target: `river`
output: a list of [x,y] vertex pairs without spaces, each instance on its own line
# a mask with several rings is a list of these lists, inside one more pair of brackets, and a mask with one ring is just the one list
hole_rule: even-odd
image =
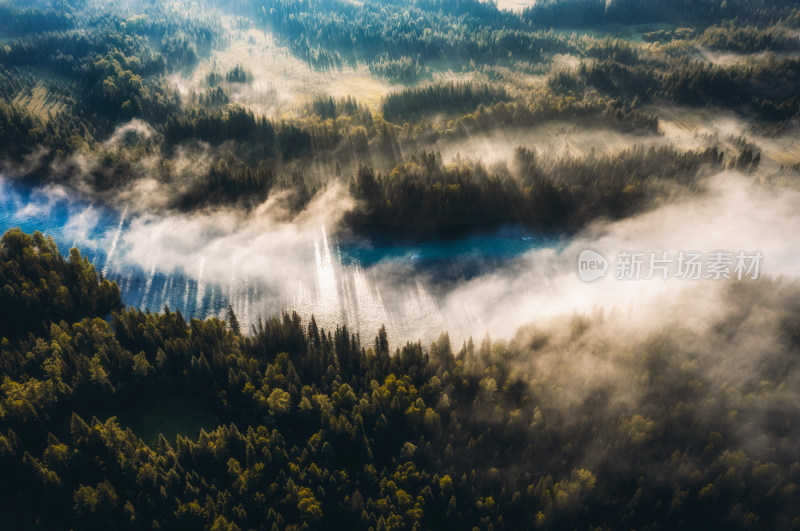
[[[245,326],[286,310],[297,310],[305,319],[313,314],[324,327],[343,324],[369,338],[384,323],[395,340],[431,339],[446,326],[439,309],[439,300],[458,283],[512,261],[534,249],[559,246],[558,241],[533,236],[520,227],[510,226],[467,236],[416,241],[405,238],[369,237],[345,237],[327,232],[322,224],[309,232],[299,232],[290,244],[250,247],[261,235],[243,240],[241,253],[235,241],[225,248],[220,242],[197,244],[198,234],[181,236],[180,230],[168,236],[173,240],[155,239],[151,249],[141,242],[143,231],[154,232],[160,221],[94,203],[60,187],[32,188],[7,178],[0,178],[0,230],[18,227],[29,233],[38,230],[53,237],[64,256],[76,245],[105,277],[119,283],[124,305],[156,311],[164,308],[179,309],[186,318],[224,317],[230,304]],[[183,240],[192,240],[191,250],[180,248]],[[277,236],[267,235],[267,241],[277,241]],[[195,257],[191,251],[206,246]]]

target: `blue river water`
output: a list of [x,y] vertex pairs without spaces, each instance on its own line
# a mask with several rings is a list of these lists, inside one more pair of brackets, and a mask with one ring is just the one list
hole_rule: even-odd
[[[17,226],[29,233],[37,230],[53,237],[64,256],[72,246],[78,247],[105,277],[119,284],[124,302],[127,306],[160,310],[167,306],[181,311],[186,318],[224,317],[230,304],[244,323],[251,323],[284,310],[298,310],[305,318],[312,314],[329,326],[342,323],[371,334],[384,323],[401,337],[416,337],[426,327],[440,326],[437,314],[437,285],[453,278],[462,279],[477,275],[535,249],[558,246],[558,242],[533,236],[520,227],[511,226],[468,236],[420,241],[404,239],[340,237],[326,234],[324,229],[307,244],[307,253],[288,287],[284,277],[271,279],[268,268],[261,275],[231,273],[229,278],[225,278],[203,261],[195,268],[162,267],[157,258],[145,264],[126,257],[126,236],[138,216],[93,202],[61,187],[35,188],[0,176],[0,232]],[[402,279],[384,283],[387,272],[402,271]]]
[[450,238],[443,237],[423,240],[415,244],[404,241],[389,241],[385,238],[377,238],[365,240],[345,240],[341,242],[343,259],[346,264],[354,263],[366,267],[389,260],[409,260],[418,262],[422,266],[454,261],[463,262],[477,261],[510,260],[543,245],[555,245],[557,240],[532,235],[522,227],[508,225],[497,229]]

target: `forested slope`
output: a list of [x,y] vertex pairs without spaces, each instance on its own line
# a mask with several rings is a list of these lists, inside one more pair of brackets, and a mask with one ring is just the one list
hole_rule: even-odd
[[[754,131],[771,135],[792,130],[800,110],[798,63],[800,12],[794,3],[727,2],[724,8],[708,2],[541,2],[522,13],[512,13],[478,1],[328,2],[283,1],[202,3],[190,11],[162,2],[113,5],[0,2],[0,152],[0,171],[38,183],[54,182],[87,191],[113,203],[119,193],[148,178],[159,184],[167,208],[190,210],[223,205],[251,208],[288,191],[290,213],[297,214],[324,188],[357,179],[362,166],[381,174],[400,173],[437,147],[504,133],[514,137],[554,123],[579,130],[639,135],[633,142],[651,143],[663,132],[655,107],[681,105],[681,113],[710,107],[733,113]],[[329,82],[266,115],[250,108],[242,96],[282,76],[278,71],[258,78],[243,64],[218,66],[216,62],[236,39],[250,43],[250,53],[279,53],[255,48],[253,32],[272,38],[310,68],[304,76],[371,76],[369,83],[385,83],[379,102],[370,108],[357,89],[338,97],[327,93]],[[445,215],[425,215],[414,224],[407,221],[418,214],[404,202],[375,205],[369,199],[350,221],[375,218],[389,228],[410,230],[438,224],[470,230],[464,219],[475,219],[468,209],[447,207]],[[591,200],[568,211],[567,220],[516,206],[527,201],[524,181],[511,184],[503,222],[524,223],[543,231],[557,225],[565,231],[586,223],[585,213],[596,210]],[[503,171],[476,172],[475,187],[486,191],[507,178]],[[729,167],[739,153],[725,149],[725,138],[708,140],[705,147],[721,151]],[[424,180],[418,194],[433,204],[440,202],[435,182]],[[561,152],[549,154],[553,168],[571,165]],[[200,86],[183,87],[196,70],[202,72]],[[647,204],[634,200],[625,210],[646,209]],[[205,162],[184,169],[186,157]],[[536,151],[540,147],[520,140],[519,147]],[[563,201],[580,201],[571,190]],[[622,203],[633,200],[615,192]]]
[[[180,313],[114,310],[107,321],[96,316],[110,309],[105,293],[114,291],[84,264],[82,278],[67,273],[40,235],[28,236],[12,230],[1,239],[3,286],[29,281],[29,291],[4,294],[3,320],[11,318],[5,304],[50,296],[39,274],[51,268],[49,283],[64,283],[64,305],[82,310],[68,315],[33,307],[13,336],[3,339],[0,355],[0,489],[5,523],[13,527],[140,528],[288,529],[311,528],[471,528],[492,529],[668,526],[672,528],[789,528],[798,524],[797,402],[792,384],[800,340],[799,286],[786,282],[732,285],[726,297],[732,305],[751,308],[747,315],[731,310],[704,336],[675,328],[625,339],[603,331],[614,322],[574,317],[561,326],[523,328],[512,341],[451,346],[446,333],[428,347],[412,342],[390,353],[384,330],[367,342],[343,328],[324,330],[292,313],[264,321],[248,335],[237,333],[236,319],[185,322]],[[170,439],[156,433],[138,433],[114,415],[144,406],[150,396],[185,397],[217,422]],[[770,335],[774,348],[750,350],[741,346],[734,331],[755,328]],[[744,377],[733,369],[746,356],[759,360],[757,371]],[[587,379],[586,365],[612,367]],[[67,269],[82,263],[73,251]]]

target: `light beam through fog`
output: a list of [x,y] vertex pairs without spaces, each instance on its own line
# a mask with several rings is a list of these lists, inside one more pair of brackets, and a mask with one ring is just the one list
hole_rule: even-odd
[[[800,529],[800,240],[800,4],[796,1],[495,0],[426,2],[193,0],[100,2],[0,1],[0,230],[7,230],[0,246],[0,501],[9,528],[331,528],[344,521],[354,528],[495,529]],[[65,256],[74,245],[87,257],[78,264],[61,260],[52,241]]]
[[[394,344],[416,339],[431,340],[444,328],[457,342],[488,332],[494,337],[509,337],[526,323],[569,313],[588,314],[600,311],[625,311],[634,321],[654,318],[666,309],[683,312],[682,321],[708,321],[715,315],[713,301],[724,280],[685,281],[681,279],[626,281],[614,280],[612,270],[604,280],[587,285],[576,274],[577,255],[584,249],[596,249],[609,258],[622,251],[677,253],[681,250],[759,251],[764,254],[763,275],[797,277],[800,252],[784,237],[800,224],[800,193],[760,187],[742,175],[724,172],[706,181],[707,192],[623,221],[595,224],[566,242],[543,242],[515,230],[495,232],[472,246],[462,240],[415,246],[399,245],[371,248],[369,244],[341,241],[329,231],[349,201],[334,187],[309,206],[293,225],[275,219],[278,203],[266,203],[249,217],[228,210],[157,217],[142,214],[129,217],[67,199],[58,188],[39,189],[27,194],[11,181],[3,181],[3,228],[46,221],[48,231],[61,243],[63,252],[73,242],[85,250],[107,277],[120,283],[127,304],[161,310],[165,304],[191,318],[224,317],[230,304],[246,326],[286,310],[296,310],[306,319],[313,315],[325,328],[343,324],[369,338],[384,323]],[[471,274],[442,275],[441,270],[449,261],[473,259],[479,264]],[[479,266],[482,260],[494,260],[491,268]],[[47,216],[42,205],[49,205],[53,213]]]
[[[119,283],[126,304],[137,307],[180,309],[187,318],[225,317],[229,304],[246,326],[283,311],[296,310],[306,319],[314,315],[320,324],[327,328],[342,324],[369,336],[385,323],[396,341],[430,336],[444,325],[436,298],[429,291],[440,262],[481,257],[481,253],[506,259],[538,245],[538,240],[520,237],[519,231],[502,231],[457,242],[406,246],[392,245],[374,249],[361,242],[341,243],[325,229],[337,221],[332,212],[345,212],[349,201],[334,187],[308,207],[294,223],[275,221],[281,205],[269,202],[247,217],[228,210],[188,215],[155,216],[122,214],[67,198],[58,187],[30,190],[4,179],[1,223],[5,229],[16,226],[32,231],[38,227],[53,235],[66,254],[69,245],[79,245],[106,277]],[[386,292],[398,303],[388,304],[382,293]]]

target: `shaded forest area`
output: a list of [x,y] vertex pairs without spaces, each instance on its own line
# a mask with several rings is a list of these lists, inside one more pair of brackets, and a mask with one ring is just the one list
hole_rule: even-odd
[[[779,132],[791,126],[800,109],[798,58],[787,54],[797,51],[798,8],[791,2],[726,2],[725,9],[686,2],[616,2],[583,21],[576,13],[591,13],[606,3],[589,0],[540,3],[520,14],[500,11],[490,4],[472,1],[349,3],[328,0],[311,4],[303,1],[229,2],[188,11],[158,3],[99,7],[77,2],[50,7],[1,2],[3,43],[0,47],[0,142],[4,173],[37,181],[71,184],[107,198],[146,175],[163,184],[167,207],[186,210],[227,203],[246,208],[262,203],[272,193],[290,191],[290,210],[299,211],[320,191],[336,181],[347,187],[367,166],[380,175],[401,175],[397,189],[410,187],[402,168],[413,166],[433,143],[454,142],[513,128],[531,129],[552,122],[653,135],[659,134],[658,117],[644,107],[656,102],[735,110],[763,131]],[[620,194],[626,188],[608,183],[587,184],[584,177],[546,175],[544,191],[512,170],[469,171],[471,176],[413,182],[418,202],[442,206],[447,215],[415,212],[412,201],[377,202],[378,196],[359,196],[365,207],[348,218],[356,228],[368,220],[389,227],[409,229],[440,224],[468,230],[464,220],[488,218],[458,205],[466,201],[452,186],[492,193],[481,198],[489,205],[505,204],[505,220],[523,221],[535,227],[572,229],[596,215],[613,217],[647,207],[653,187],[644,195],[635,175],[628,176],[638,193]],[[280,117],[264,117],[234,102],[232,87],[251,83],[253,74],[242,65],[207,73],[205,91],[181,94],[167,78],[171,74],[188,72],[230,42],[222,20],[231,13],[247,17],[236,22],[263,21],[282,43],[317,70],[366,65],[372,73],[404,86],[386,95],[376,110],[368,108],[353,95],[337,98],[320,94]],[[705,49],[752,55],[744,62],[716,64],[701,59]],[[664,22],[667,26],[642,27],[642,43],[625,36],[625,24],[645,24]],[[209,162],[192,168],[190,176],[175,173],[186,154]],[[589,187],[617,195],[614,206],[580,190]],[[534,206],[544,194],[558,196],[551,213]],[[570,28],[593,28],[601,33],[560,31],[568,19]],[[569,157],[546,163],[555,168],[574,166]],[[444,71],[463,76],[457,83],[433,75]],[[573,67],[559,66],[556,56],[575,58]],[[742,154],[725,152],[728,166]],[[659,154],[671,160],[684,154]]]
[[[369,338],[287,312],[243,330],[232,308],[226,319],[190,320],[166,307],[158,313],[123,307],[118,286],[105,280],[76,248],[63,256],[51,238],[10,229],[0,240],[0,507],[8,528],[145,529],[528,529],[649,528],[800,529],[799,387],[800,287],[796,281],[763,279],[726,285],[719,311],[706,328],[664,321],[640,331],[616,315],[570,316],[524,327],[508,342],[479,337],[454,345],[445,332],[432,344],[408,343],[391,350],[385,327]],[[654,138],[662,133],[652,104],[731,112],[762,135],[791,131],[800,114],[800,8],[794,0],[542,0],[518,14],[475,0],[372,1],[290,0],[168,2],[92,3],[0,0],[0,173],[39,184],[59,183],[111,202],[149,178],[165,211],[226,207],[252,209],[279,193],[294,216],[331,185],[340,185],[357,201],[343,219],[352,230],[470,230],[515,222],[543,232],[573,232],[598,219],[619,219],[701,190],[703,177],[727,167],[752,174],[760,165],[760,149],[741,136],[691,149],[634,146],[612,152],[551,153],[535,145],[512,146],[510,159],[490,164],[458,156],[446,161],[434,147],[508,131],[529,131],[552,124]],[[218,67],[213,58],[237,37],[229,29],[265,31],[316,73],[371,75],[390,88],[371,108],[359,95],[314,94],[273,116],[260,115],[236,99],[259,75],[244,63]],[[181,91],[175,83],[202,66],[201,90]]]
[[[555,160],[540,160],[532,149],[518,148],[512,163],[513,170],[503,167],[493,172],[480,164],[457,160],[445,166],[437,155],[423,152],[398,165],[387,175],[378,174],[364,165],[350,183],[350,194],[363,202],[362,207],[350,213],[348,222],[355,226],[388,227],[423,230],[466,227],[489,227],[515,222],[543,231],[580,229],[597,218],[618,219],[631,215],[679,193],[697,192],[700,178],[724,166],[723,155],[713,147],[703,151],[681,153],[669,148],[634,149],[610,156],[567,157]],[[740,168],[746,171],[759,164],[755,161]]]
[[[790,528],[798,525],[798,403],[793,382],[800,339],[800,286],[785,281],[732,284],[725,298],[731,309],[706,334],[668,327],[643,335],[614,336],[612,319],[572,317],[561,324],[521,329],[513,340],[452,345],[446,333],[428,347],[411,342],[390,353],[385,329],[368,341],[342,327],[327,331],[293,313],[268,319],[243,336],[236,317],[186,323],[180,312],[119,309],[117,287],[101,280],[75,249],[66,263],[53,258],[58,252],[51,240],[11,230],[0,239],[0,284],[26,288],[3,293],[5,303],[25,307],[24,321],[0,345],[0,487],[6,525],[18,527],[101,529],[175,527],[242,529],[358,528],[362,529],[453,528],[505,529],[669,526],[676,529]],[[219,426],[147,443],[123,421],[145,396],[186,397],[203,406]],[[759,331],[773,347],[756,352],[739,343],[737,332]],[[66,315],[29,302],[49,299],[55,285],[65,307],[80,309]],[[614,368],[586,380],[585,365],[601,363]],[[742,375],[736,364],[755,355],[759,369]],[[746,316],[734,308],[750,307]]]

